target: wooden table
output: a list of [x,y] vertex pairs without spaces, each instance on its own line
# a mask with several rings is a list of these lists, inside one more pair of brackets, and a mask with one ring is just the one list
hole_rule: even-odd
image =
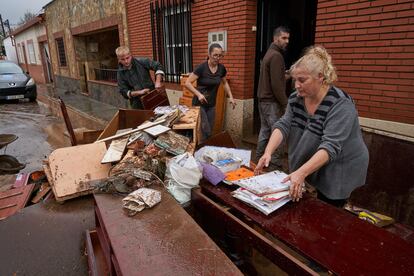
[[267,216],[262,213],[231,196],[231,188],[223,184],[214,186],[202,180],[201,189],[193,190],[192,201],[197,210],[213,216],[234,231],[277,265],[290,274],[316,274],[302,262],[274,243],[256,231],[252,225],[259,227],[272,236],[281,241],[296,252],[307,258],[312,260],[335,274],[350,275],[414,275],[414,245],[396,235],[361,220],[344,210],[333,207],[319,200],[308,196],[297,203],[291,202]]
[[171,196],[161,188],[157,188],[162,191],[162,201],[152,209],[146,209],[132,217],[128,217],[122,209],[121,197],[99,194],[94,196],[96,205],[95,209],[96,215],[96,231],[108,269],[113,275],[238,275],[242,274],[220,249]]

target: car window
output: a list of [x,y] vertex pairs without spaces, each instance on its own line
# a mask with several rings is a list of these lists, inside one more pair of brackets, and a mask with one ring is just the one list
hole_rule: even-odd
[[0,74],[16,74],[23,73],[23,70],[17,65],[13,63],[5,62],[0,62]]

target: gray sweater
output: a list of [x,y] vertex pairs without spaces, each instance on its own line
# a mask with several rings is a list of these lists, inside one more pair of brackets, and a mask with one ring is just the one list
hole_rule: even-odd
[[329,155],[329,162],[311,175],[306,180],[329,199],[346,199],[356,187],[364,185],[366,177],[369,157],[367,148],[363,140],[356,108],[351,97],[341,90],[335,87],[331,87],[313,116],[309,115],[306,110],[303,98],[298,96],[296,91],[289,97],[287,109],[284,115],[274,126],[282,132],[284,140],[288,142],[289,164],[290,171],[295,171],[305,163],[320,149],[325,149]]

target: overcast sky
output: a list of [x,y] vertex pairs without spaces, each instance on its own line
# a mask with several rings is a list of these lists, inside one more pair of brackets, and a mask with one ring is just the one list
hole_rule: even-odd
[[37,14],[41,11],[43,6],[52,1],[53,0],[0,0],[0,12],[3,22],[8,19],[11,27],[12,27],[19,22],[21,17],[28,11],[32,13]]

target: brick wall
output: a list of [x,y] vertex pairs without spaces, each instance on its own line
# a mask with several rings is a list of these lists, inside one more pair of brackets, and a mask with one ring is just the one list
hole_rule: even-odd
[[234,97],[238,99],[246,99],[253,98],[254,88],[254,74],[256,33],[251,30],[252,26],[256,25],[256,0],[231,0],[225,1],[205,0],[203,1],[196,1],[193,6],[192,19],[193,41],[193,56],[194,66],[204,61],[207,56],[208,36],[208,32],[212,31],[227,30],[227,50],[225,58],[221,61],[226,67],[228,71],[228,76]]
[[152,47],[151,28],[150,5],[150,0],[135,1],[133,0],[127,0],[126,2],[127,26],[129,38],[129,46],[132,54],[136,56],[148,57],[152,57]]
[[356,100],[360,116],[412,124],[414,123],[414,0],[379,0],[375,1],[359,0],[339,0],[335,1],[319,0],[318,5],[316,36],[315,43],[325,46],[331,54],[338,71],[339,80],[338,85],[351,95]]
[[28,64],[28,70],[30,74],[30,76],[34,79],[37,84],[42,84],[46,83],[44,74],[44,70],[42,65],[32,64]]
[[[202,1],[195,1],[192,5],[192,29],[193,67],[204,61],[207,56],[208,38],[208,32],[213,31],[227,30],[227,52],[225,58],[221,61],[226,67],[228,71],[228,76],[234,97],[238,99],[246,99],[253,98],[255,46],[256,37],[256,33],[252,31],[252,26],[256,25],[256,0],[228,0],[224,1],[204,0]],[[152,46],[150,16],[150,0],[138,1],[126,0],[127,9],[128,29],[131,52],[135,55],[152,57]]]

